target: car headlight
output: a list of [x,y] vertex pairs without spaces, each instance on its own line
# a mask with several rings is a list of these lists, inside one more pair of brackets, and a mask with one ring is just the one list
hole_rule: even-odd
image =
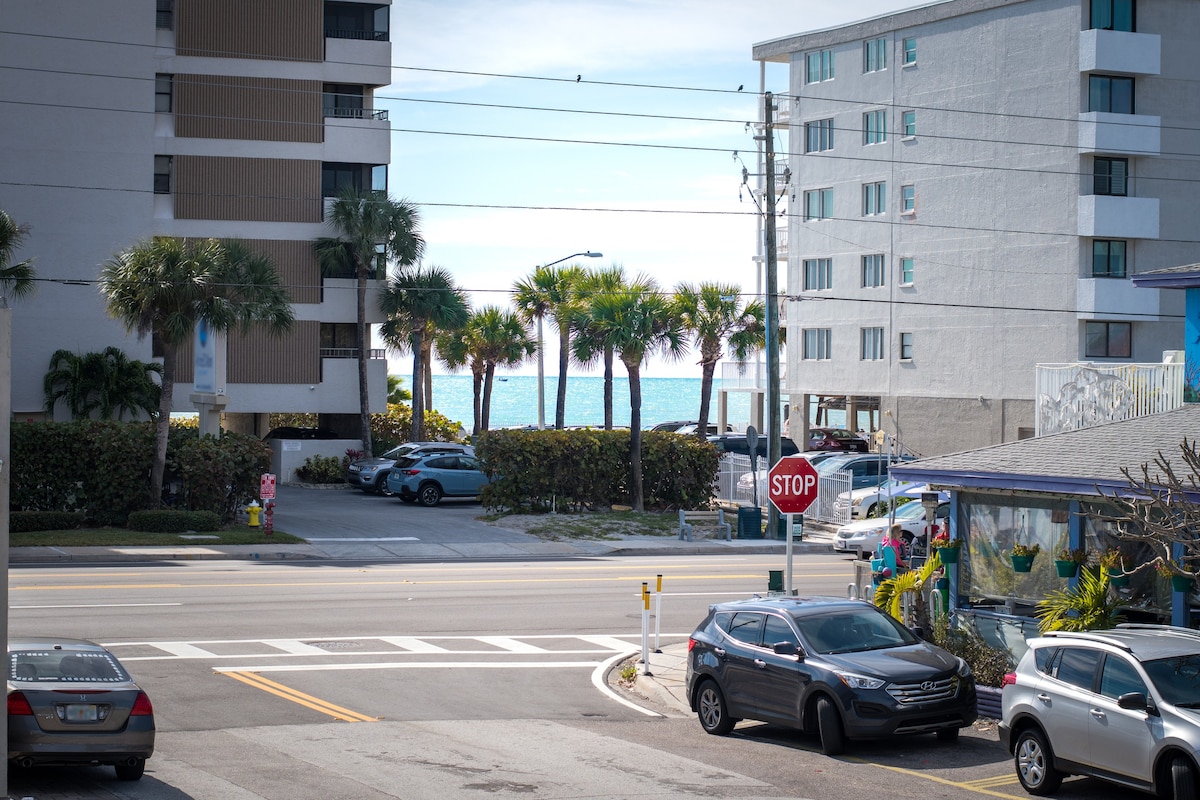
[[972,671],[968,663],[963,658],[958,658],[959,665],[957,672],[959,676],[964,678],[972,676]]
[[887,681],[883,679],[860,675],[853,673],[838,671],[834,672],[842,682],[852,689],[861,690],[869,690],[878,689],[885,685]]

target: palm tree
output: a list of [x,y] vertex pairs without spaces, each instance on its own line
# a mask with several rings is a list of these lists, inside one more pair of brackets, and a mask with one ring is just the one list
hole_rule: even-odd
[[628,371],[631,414],[631,465],[630,482],[631,506],[638,511],[644,511],[641,463],[641,401],[640,368],[646,357],[660,352],[669,359],[678,359],[687,349],[674,303],[650,277],[640,276],[631,283],[616,291],[595,297],[590,307],[590,323],[610,342]]
[[[343,275],[350,271],[356,279],[356,337],[360,407],[360,435],[365,453],[372,453],[368,383],[368,367],[370,337],[366,319],[367,282],[370,277],[382,274],[389,258],[404,268],[417,263],[425,247],[418,229],[419,218],[416,206],[404,201],[393,201],[385,192],[371,190],[363,191],[348,187],[341,192],[329,209],[327,222],[337,235],[333,237],[318,239],[315,245],[323,272],[327,275]],[[422,385],[414,380],[414,392]]]
[[413,396],[411,441],[424,441],[425,393],[420,390],[425,372],[423,361],[432,350],[432,343],[438,331],[458,328],[464,325],[470,311],[464,292],[454,284],[452,273],[443,268],[433,266],[398,271],[392,275],[380,298],[380,306],[386,320],[381,327],[381,338],[396,351],[413,350]]
[[489,305],[475,313],[467,324],[470,339],[483,363],[485,368],[481,414],[481,432],[489,429],[491,395],[496,366],[510,367],[518,365],[537,353],[537,343],[531,338],[524,323],[516,313]]
[[676,289],[675,299],[684,330],[691,333],[699,350],[702,373],[700,405],[696,435],[703,439],[707,434],[713,379],[716,365],[723,355],[723,344],[727,341],[735,359],[743,363],[751,352],[765,346],[765,304],[759,300],[741,306],[740,287],[713,283],[703,283],[698,286],[682,282]]
[[13,255],[20,247],[29,231],[28,226],[18,224],[4,211],[0,209],[0,308],[7,304],[3,302],[9,294],[15,297],[23,297],[31,295],[35,290],[35,272],[30,259],[15,263],[11,262]]
[[603,364],[603,382],[604,430],[613,430],[613,401],[614,349],[611,341],[606,341],[601,331],[591,324],[590,307],[596,298],[620,290],[625,281],[623,268],[615,265],[606,269],[586,270],[578,285],[578,294],[583,311],[574,319],[574,333],[572,341],[572,355],[578,363],[585,367],[590,367],[599,359]]
[[538,345],[544,347],[540,333],[542,321],[548,316],[554,321],[559,333],[559,374],[557,392],[555,427],[561,429],[565,426],[566,381],[570,356],[571,323],[581,310],[575,290],[577,284],[583,274],[583,269],[576,264],[564,267],[538,267],[528,278],[515,282],[513,300],[522,319],[527,323],[538,322],[539,330]]
[[389,374],[387,377],[387,384],[388,392],[387,403],[390,405],[400,404],[411,400],[411,393],[403,387],[403,377],[396,375]]
[[95,413],[99,419],[122,419],[127,415],[143,414],[153,419],[159,408],[160,388],[150,375],[162,375],[162,365],[129,359],[118,347],[108,347],[102,352],[87,353],[81,356],[64,349],[57,350],[51,357],[50,366],[43,383],[47,412],[52,414],[57,402],[65,402],[73,418],[85,418]]
[[195,240],[161,237],[140,243],[117,255],[100,269],[100,291],[106,299],[108,314],[142,337],[150,333],[162,352],[162,381],[158,409],[155,452],[151,474],[150,503],[157,506],[160,502],[179,348],[191,340],[198,324],[202,322],[214,331],[247,330],[260,323],[270,334],[289,331],[294,317],[287,295],[269,258],[255,254],[241,241]]
[[452,372],[456,372],[464,366],[469,365],[473,380],[473,422],[472,435],[477,436],[482,430],[482,393],[485,365],[478,353],[477,344],[473,341],[469,318],[467,325],[459,329],[439,332],[435,340],[435,348],[440,361]]

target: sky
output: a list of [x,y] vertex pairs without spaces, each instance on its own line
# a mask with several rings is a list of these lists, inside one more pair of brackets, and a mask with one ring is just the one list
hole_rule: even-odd
[[[511,286],[541,265],[589,250],[603,257],[567,259],[588,267],[622,266],[628,276],[651,275],[667,290],[684,281],[734,283],[746,294],[763,291],[755,260],[757,208],[742,182],[742,169],[757,172],[756,132],[745,124],[760,119],[762,75],[750,52],[755,43],[851,22],[920,5],[920,0],[764,0],[750,5],[720,0],[443,0],[393,0],[392,13],[393,83],[377,93],[375,107],[388,109],[393,136],[388,193],[418,205],[425,248],[423,263],[450,269],[476,309],[489,304],[509,308]],[[695,350],[677,362],[649,361],[642,372],[646,377],[700,377]],[[767,64],[766,89],[780,94],[788,90],[787,66]],[[557,374],[557,339],[552,325],[546,325],[546,371]],[[392,373],[411,374],[410,357],[390,356]],[[536,361],[511,370],[514,374],[537,374]]]

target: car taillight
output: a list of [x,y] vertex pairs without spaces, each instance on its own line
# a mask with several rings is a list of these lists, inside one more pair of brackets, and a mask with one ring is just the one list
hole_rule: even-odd
[[688,652],[690,653],[694,648],[697,644],[697,641],[693,638],[689,637],[688,644]]
[[402,474],[410,476],[414,476],[419,474],[420,470],[412,469],[405,470],[401,470]]
[[14,691],[8,694],[7,703],[7,712],[9,716],[32,716],[33,712],[27,699],[21,691]]
[[145,692],[139,691],[129,716],[153,716],[153,710],[151,702]]
[[1011,672],[1005,674],[1002,679],[1002,684],[1001,688],[1007,685],[1015,685],[1017,681],[1017,677],[1015,672]]

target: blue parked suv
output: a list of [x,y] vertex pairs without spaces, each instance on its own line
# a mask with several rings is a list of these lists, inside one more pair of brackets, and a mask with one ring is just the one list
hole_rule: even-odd
[[435,506],[444,497],[476,497],[488,480],[476,458],[471,455],[454,453],[434,453],[405,457],[397,460],[389,472],[387,478],[388,490],[407,503],[419,502],[426,507]]

